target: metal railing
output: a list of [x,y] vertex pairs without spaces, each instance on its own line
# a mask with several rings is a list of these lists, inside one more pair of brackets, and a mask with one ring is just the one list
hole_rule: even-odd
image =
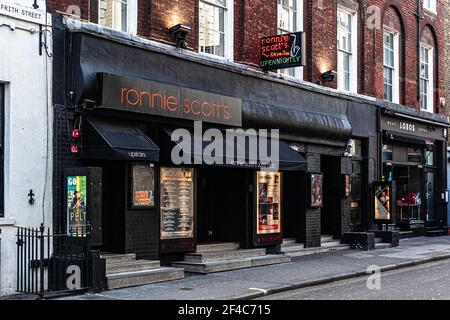
[[68,232],[51,232],[50,228],[45,228],[42,223],[39,228],[29,228],[17,227],[17,291],[22,293],[35,294],[42,297],[48,292],[52,292],[80,290],[87,290],[91,285],[90,268],[91,259],[89,250],[90,234],[88,228],[72,230]]

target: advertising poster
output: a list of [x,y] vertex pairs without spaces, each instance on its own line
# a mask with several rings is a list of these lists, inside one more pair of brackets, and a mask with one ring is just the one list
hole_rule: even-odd
[[87,203],[86,200],[87,188],[86,190],[87,182],[87,176],[67,176],[67,205],[68,223],[67,223],[69,235],[81,234],[85,233],[86,227],[86,213],[86,207]]
[[257,234],[264,234],[279,233],[281,232],[280,209],[281,202],[280,197],[281,193],[280,188],[280,173],[262,172],[257,172]]
[[380,221],[391,221],[392,213],[392,188],[390,183],[386,182],[375,182],[374,185],[374,219]]
[[310,207],[313,208],[321,208],[323,203],[323,175],[319,173],[314,173],[310,174]]
[[160,194],[161,202],[161,239],[193,238],[194,202],[194,197],[193,168],[168,168],[162,167],[160,176],[161,178],[161,190]]
[[155,206],[154,192],[154,167],[148,164],[134,164],[132,168],[132,198],[132,209],[146,208],[150,208]]

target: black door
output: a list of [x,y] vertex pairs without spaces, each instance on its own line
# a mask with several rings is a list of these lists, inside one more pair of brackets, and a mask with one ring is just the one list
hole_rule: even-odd
[[204,167],[197,170],[198,187],[197,192],[197,243],[218,242],[238,242],[245,246],[246,240],[246,230],[248,229],[250,213],[247,208],[248,184],[248,180],[249,174],[247,170],[241,169],[213,167]]
[[340,198],[341,192],[340,157],[322,156],[321,161],[321,166],[323,174],[323,206],[321,212],[321,235],[331,235],[335,237],[340,237],[340,227],[341,203]]

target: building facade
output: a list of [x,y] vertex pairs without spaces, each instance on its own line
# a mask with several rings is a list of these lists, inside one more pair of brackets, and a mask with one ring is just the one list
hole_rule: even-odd
[[[213,242],[238,242],[241,248],[265,247],[269,252],[279,252],[283,238],[292,238],[308,247],[319,247],[324,234],[340,239],[344,233],[380,229],[383,221],[410,233],[412,222],[431,228],[441,228],[447,224],[447,206],[445,194],[447,189],[446,160],[448,119],[445,115],[445,53],[443,1],[339,1],[251,0],[127,1],[101,0],[80,2],[48,1],[54,16],[54,103],[63,107],[54,113],[55,147],[53,223],[57,227],[76,227],[80,219],[72,221],[67,205],[73,195],[68,195],[68,184],[81,177],[79,168],[102,172],[103,181],[90,220],[98,247],[105,252],[135,253],[139,256],[170,262],[195,249],[197,244]],[[194,135],[199,132],[195,120],[203,121],[203,131],[214,128],[223,133],[227,128],[280,130],[280,173],[272,174],[239,165],[210,165],[195,161],[195,151],[191,163],[175,163],[171,155],[174,145],[169,136],[178,128]],[[261,37],[304,31],[304,65],[271,72],[260,69]],[[373,182],[396,182],[391,217],[381,220],[374,215]],[[169,29],[173,27],[182,33],[178,39]]]
[[52,73],[51,16],[46,13],[45,1],[37,1],[38,8],[33,8],[29,2],[23,1],[6,2],[2,1],[0,5],[0,36],[2,44],[0,51],[1,56],[0,71],[1,143],[1,165],[0,247],[0,295],[14,293],[16,289],[17,241],[17,227],[40,227],[41,223],[46,227],[52,226],[52,142],[53,138],[52,127],[53,112],[51,103],[52,85]]

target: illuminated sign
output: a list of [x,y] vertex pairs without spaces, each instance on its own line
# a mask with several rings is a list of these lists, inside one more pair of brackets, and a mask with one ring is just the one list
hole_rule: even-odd
[[230,125],[231,126],[242,126],[242,119],[241,100],[237,98],[190,89],[147,80],[128,78],[110,74],[102,73],[102,78],[103,94],[101,108],[113,109],[176,118]]
[[305,65],[305,37],[303,32],[285,34],[261,38],[260,42],[261,48],[261,54],[260,67],[265,70],[271,70],[302,66]]

